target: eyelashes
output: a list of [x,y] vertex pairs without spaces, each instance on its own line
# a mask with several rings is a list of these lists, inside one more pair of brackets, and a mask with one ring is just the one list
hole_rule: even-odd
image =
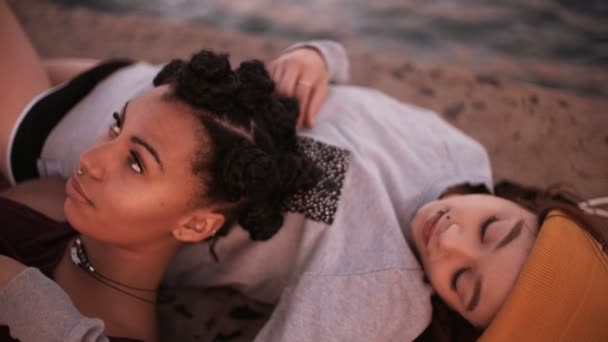
[[114,123],[110,125],[110,132],[113,136],[117,136],[120,132],[122,127],[122,122],[121,122],[119,114],[116,112],[115,111],[112,115],[115,121]]
[[480,241],[483,243],[485,240],[485,236],[488,229],[491,225],[493,223],[499,220],[498,219],[495,215],[494,215],[484,221],[481,226],[480,233]]
[[130,150],[130,157],[128,158],[128,162],[130,169],[139,174],[143,174],[143,164],[140,157],[138,153],[132,150]]
[[456,291],[458,281],[461,275],[462,276],[468,269],[466,268],[462,268],[455,272],[451,279],[450,286],[452,290]]
[[[480,232],[480,240],[482,243],[484,242],[486,233],[493,223],[499,221],[498,216],[492,215],[485,220],[481,225]],[[471,271],[471,267],[464,267],[457,270],[452,276],[450,282],[450,286],[453,291],[457,291],[458,282],[461,276],[463,276],[466,272]]]
[[121,126],[121,122],[120,117],[118,113],[119,112],[114,112],[112,115],[116,122],[116,125],[120,127]]
[[[128,168],[135,172],[139,174],[144,174],[143,162],[141,157],[137,151],[131,149],[127,158],[126,163]],[[111,137],[116,137],[120,134],[122,126],[122,122],[120,116],[116,111],[112,115],[113,119],[114,117],[115,122],[110,125],[109,129],[109,133]]]

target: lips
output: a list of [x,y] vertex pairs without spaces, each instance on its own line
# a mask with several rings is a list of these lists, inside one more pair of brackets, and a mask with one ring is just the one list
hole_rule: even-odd
[[81,186],[75,177],[70,177],[66,184],[66,192],[69,197],[79,202],[93,206],[93,204],[89,198],[86,195]]
[[443,215],[447,213],[447,211],[443,210],[441,210],[432,216],[426,221],[422,230],[422,234],[423,240],[425,246],[428,246],[431,237],[436,227],[437,223],[441,218]]

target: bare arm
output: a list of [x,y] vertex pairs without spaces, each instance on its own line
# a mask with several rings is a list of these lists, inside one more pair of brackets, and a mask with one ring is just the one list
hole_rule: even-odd
[[55,59],[47,59],[42,62],[52,85],[57,85],[73,78],[82,72],[98,64],[100,61],[96,59],[72,58],[57,58]]
[[48,178],[46,179],[37,179],[29,180],[7,189],[1,192],[0,196],[4,197],[25,205],[53,219],[60,221],[65,220],[63,209],[63,204],[66,198],[65,189],[65,180]]

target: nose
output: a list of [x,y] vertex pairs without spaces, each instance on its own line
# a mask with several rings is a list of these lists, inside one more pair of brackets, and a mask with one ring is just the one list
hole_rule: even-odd
[[446,255],[458,255],[470,259],[474,259],[478,257],[480,252],[479,245],[474,235],[469,232],[457,223],[453,223],[444,230],[440,235],[438,239],[438,248],[440,253]]
[[79,167],[85,174],[94,179],[99,180],[103,180],[107,172],[107,168],[111,165],[112,161],[111,157],[112,153],[109,147],[110,143],[98,143],[93,146],[81,154],[80,157]]

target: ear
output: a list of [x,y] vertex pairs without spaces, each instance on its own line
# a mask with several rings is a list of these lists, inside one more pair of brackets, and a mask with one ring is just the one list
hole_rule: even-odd
[[196,242],[204,240],[212,236],[221,228],[225,221],[224,215],[217,213],[204,210],[197,210],[184,218],[172,232],[175,239],[182,242]]

